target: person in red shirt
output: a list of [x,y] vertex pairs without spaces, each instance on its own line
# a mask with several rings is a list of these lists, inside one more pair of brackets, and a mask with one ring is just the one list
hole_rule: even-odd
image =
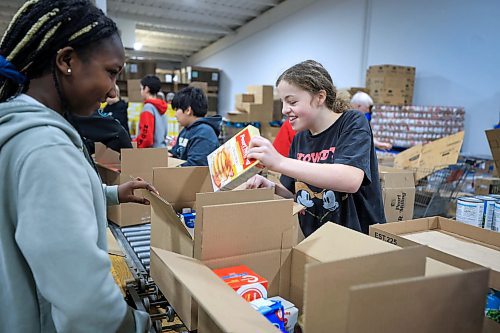
[[290,146],[296,133],[293,129],[291,125],[289,120],[287,119],[282,125],[273,143],[273,145],[278,152],[283,156],[288,157],[289,155]]
[[144,100],[144,105],[143,110],[140,115],[139,126],[139,133],[137,137],[137,148],[166,147],[167,145],[166,139],[168,132],[166,115],[164,115],[167,109],[167,103],[156,95],[159,93],[161,87],[161,83],[158,77],[152,75],[148,75],[141,80],[141,95]]

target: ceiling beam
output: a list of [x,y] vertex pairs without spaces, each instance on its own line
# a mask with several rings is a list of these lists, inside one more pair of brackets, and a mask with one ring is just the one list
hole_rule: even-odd
[[191,53],[196,52],[203,48],[203,46],[197,45],[182,44],[170,43],[164,43],[156,41],[152,39],[138,39],[137,41],[143,44],[143,49],[145,49],[149,47],[151,48],[155,48],[169,50],[177,50],[187,51],[189,52],[184,52],[181,54]]
[[117,5],[116,3],[112,3],[108,8],[108,12],[118,13],[133,13],[149,17],[160,18],[164,19],[166,21],[173,19],[177,20],[188,21],[184,23],[196,22],[196,24],[203,23],[210,25],[227,27],[234,26],[239,26],[244,23],[247,19],[238,19],[227,17],[214,17],[208,15],[202,11],[197,12],[191,11],[192,12],[186,11],[171,10],[163,8],[152,8],[147,6],[129,3],[121,5]]
[[226,1],[223,5],[219,2],[194,1],[190,2],[186,1],[170,0],[154,0],[149,2],[156,4],[154,5],[161,6],[167,4],[174,5],[177,7],[184,8],[188,11],[197,10],[208,11],[224,15],[224,14],[228,14],[234,16],[249,18],[258,16],[260,12],[256,10],[244,8],[240,8],[236,6],[234,6],[232,1]]
[[194,40],[205,41],[209,42],[214,40],[222,36],[222,34],[211,34],[196,32],[181,31],[177,29],[173,29],[160,26],[151,25],[147,25],[140,23],[136,25],[136,31],[139,32],[143,31],[160,33],[171,38],[178,38]]
[[136,40],[141,43],[145,45],[147,44],[152,45],[158,44],[159,45],[164,45],[168,47],[172,46],[176,47],[193,49],[193,50],[198,50],[208,45],[208,42],[195,42],[185,41],[177,39],[173,39],[165,38],[154,36],[150,36],[136,35]]
[[277,6],[265,12],[261,15],[236,30],[235,34],[230,34],[220,39],[219,40],[191,56],[185,64],[196,64],[221,51],[233,45],[238,42],[247,38],[271,26],[302,9],[317,1],[318,0],[286,0]]
[[200,32],[204,32],[216,34],[221,34],[225,35],[234,32],[228,28],[211,25],[200,23],[193,24],[191,23],[179,20],[155,18],[153,17],[143,15],[133,14],[118,12],[108,9],[109,16],[131,20],[134,20],[139,23],[146,23],[163,26],[167,28],[174,29],[181,31]]
[[146,50],[151,52],[164,53],[168,53],[172,54],[181,55],[191,54],[197,51],[195,49],[191,47],[179,45],[173,45],[149,44],[143,44],[143,46],[142,50]]
[[178,55],[174,55],[154,52],[142,51],[132,50],[126,49],[125,52],[127,57],[132,58],[140,58],[156,60],[169,61],[177,62],[181,62],[185,60],[185,57]]
[[282,1],[278,0],[233,0],[230,2],[234,3],[238,3],[247,5],[250,3],[255,5],[268,6],[274,7],[280,4]]

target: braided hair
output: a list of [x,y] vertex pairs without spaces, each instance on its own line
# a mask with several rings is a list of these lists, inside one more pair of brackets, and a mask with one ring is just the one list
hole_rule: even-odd
[[326,93],[325,103],[328,109],[329,109],[336,113],[344,113],[349,107],[349,101],[342,98],[338,98],[337,94],[337,90],[329,73],[320,63],[313,60],[306,60],[291,67],[279,76],[276,82],[277,87],[281,81],[285,81],[313,94],[317,94],[323,89]]
[[52,72],[55,86],[60,98],[64,102],[55,73],[55,58],[58,50],[68,46],[73,47],[83,60],[89,59],[91,50],[95,48],[99,42],[119,32],[116,24],[88,0],[29,0],[23,5],[14,16],[5,32],[0,44],[0,103],[20,93],[27,91],[30,80]]

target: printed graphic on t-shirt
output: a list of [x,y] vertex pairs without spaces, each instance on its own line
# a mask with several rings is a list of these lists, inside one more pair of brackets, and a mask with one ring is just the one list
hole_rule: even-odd
[[189,141],[189,139],[185,137],[181,137],[180,139],[179,137],[179,146],[183,147],[187,147],[187,145]]
[[307,208],[299,218],[300,225],[305,236],[309,235],[327,222],[332,222],[367,233],[369,225],[385,221],[380,191],[380,184],[378,179],[377,162],[373,144],[370,126],[364,115],[358,111],[350,110],[343,113],[336,122],[322,132],[314,135],[309,131],[303,131],[296,134],[291,145],[289,157],[295,159],[311,163],[324,164],[342,164],[362,170],[364,174],[362,185],[356,193],[350,194],[319,188],[283,174],[280,179],[282,183],[289,191],[294,192],[296,201]]
[[318,192],[313,188],[302,182],[295,182],[295,198],[298,203],[306,207],[303,213],[313,217],[321,224],[327,221],[331,221],[336,212],[340,206],[334,191],[330,190],[322,189]]

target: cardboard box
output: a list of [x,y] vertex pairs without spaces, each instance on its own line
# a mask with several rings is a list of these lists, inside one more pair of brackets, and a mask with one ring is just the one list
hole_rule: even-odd
[[255,85],[251,86],[247,86],[246,91],[254,96],[254,103],[257,104],[263,104],[267,106],[268,106],[273,103],[273,93],[274,87],[269,85]]
[[280,131],[281,127],[275,127],[271,126],[267,123],[268,124],[262,124],[260,131],[261,131],[261,136],[273,142],[279,131]]
[[261,298],[266,299],[267,297],[267,288],[268,282],[248,267],[244,265],[215,269],[214,273],[218,276],[239,295],[248,302]]
[[252,126],[247,126],[221,146],[207,156],[208,164],[214,191],[227,190],[233,189],[242,184],[262,169],[259,165],[259,161],[255,160],[251,160],[246,158],[247,151],[252,137],[260,135],[259,130]]
[[474,193],[477,194],[483,195],[492,194],[500,194],[500,178],[496,177],[485,177],[481,178],[475,178],[474,181]]
[[232,122],[236,122],[247,123],[251,122],[251,118],[248,112],[235,111],[231,111],[227,113],[225,117],[228,121]]
[[379,174],[385,213],[386,222],[393,222],[409,220],[413,218],[414,205],[415,199],[415,183],[413,171],[406,170],[387,167],[379,167]]
[[206,96],[208,93],[208,84],[205,82],[192,82],[188,84],[190,87],[194,87],[202,90]]
[[396,155],[394,160],[394,164],[396,168],[411,169],[416,172],[415,180],[421,179],[438,170],[457,163],[464,137],[464,131],[445,137],[423,145],[418,145],[410,148]]
[[142,103],[144,100],[140,93],[141,89],[140,79],[130,79],[128,80],[127,81],[127,94],[128,100],[129,102],[133,102]]
[[[104,183],[108,185],[119,185],[139,177],[149,182],[153,182],[153,167],[165,167],[169,166],[168,150],[165,148],[131,149],[121,149],[121,154],[105,147],[104,145],[96,143],[95,159],[98,170]],[[121,226],[127,226],[141,224],[150,222],[150,206],[132,203],[126,203],[107,207],[107,215],[108,219]],[[175,166],[179,164],[179,160],[172,159],[170,166]],[[137,195],[145,195],[145,190],[136,190]]]
[[500,129],[491,129],[493,130],[489,130],[485,131],[493,158],[494,159],[497,172],[497,176],[498,174],[500,176],[497,171],[500,170]]
[[[186,167],[184,168],[154,168],[153,184],[159,192],[160,197],[149,193],[148,198],[151,203],[151,246],[202,260],[210,264],[210,268],[219,268],[244,264],[251,268],[254,258],[246,258],[246,253],[261,251],[259,258],[273,265],[278,265],[282,246],[286,246],[298,237],[297,226],[297,217],[292,214],[297,212],[292,200],[274,200],[274,190],[268,189],[218,192],[213,193],[208,167]],[[192,302],[191,295],[171,277],[164,277],[162,272],[152,260],[151,271],[153,278],[188,328],[193,331],[197,326],[197,305]],[[197,214],[194,231],[185,227],[175,212],[187,207],[194,208]],[[278,286],[277,281],[269,281],[269,290],[276,290]]]
[[412,103],[415,77],[415,67],[411,67],[391,65],[378,65],[374,66],[370,66],[366,75],[366,85],[370,92],[370,94],[376,104],[403,105],[411,105]]
[[[302,310],[303,332],[448,332],[476,332],[482,329],[484,312],[484,299],[487,289],[488,269],[478,267],[465,271],[426,258],[427,247],[416,247],[398,250],[396,246],[383,242],[332,223],[327,223],[311,236],[296,246],[281,252],[281,259],[276,261],[274,269],[270,269],[273,263],[262,259],[261,252],[248,251],[244,259],[255,258],[250,267],[270,281],[279,281],[279,288],[268,291],[270,296],[278,294],[294,303]],[[261,319],[266,319],[257,312],[249,312],[243,305],[250,306],[210,270],[211,264],[152,247],[153,278],[162,289],[162,280],[171,279],[188,290],[199,306],[198,332],[278,332],[274,327],[265,325]],[[463,292],[461,298],[469,301],[456,303],[456,290]],[[264,241],[260,244],[262,249],[268,248]],[[432,317],[427,311],[432,307]],[[454,318],[449,321],[442,318]]]
[[242,112],[249,112],[248,108],[248,104],[250,103],[254,103],[254,96],[255,95],[246,93],[244,94],[236,94],[235,97],[235,105],[236,109]]
[[395,167],[394,166],[395,155],[391,154],[392,155],[386,154],[381,154],[377,153],[377,158],[379,166]]
[[257,86],[247,86],[247,93],[235,95],[235,106],[236,110],[232,111],[227,114],[227,119],[232,122],[256,122],[267,123],[273,120],[273,110],[274,106],[273,93],[273,86],[264,86],[261,85]]
[[397,223],[370,225],[370,235],[374,237],[402,247],[413,246],[419,244],[427,245],[430,249],[428,256],[434,259],[462,269],[469,269],[479,265],[493,269],[491,270],[489,286],[500,291],[500,244],[500,233],[472,226],[441,217],[430,217],[426,218],[405,221]]

